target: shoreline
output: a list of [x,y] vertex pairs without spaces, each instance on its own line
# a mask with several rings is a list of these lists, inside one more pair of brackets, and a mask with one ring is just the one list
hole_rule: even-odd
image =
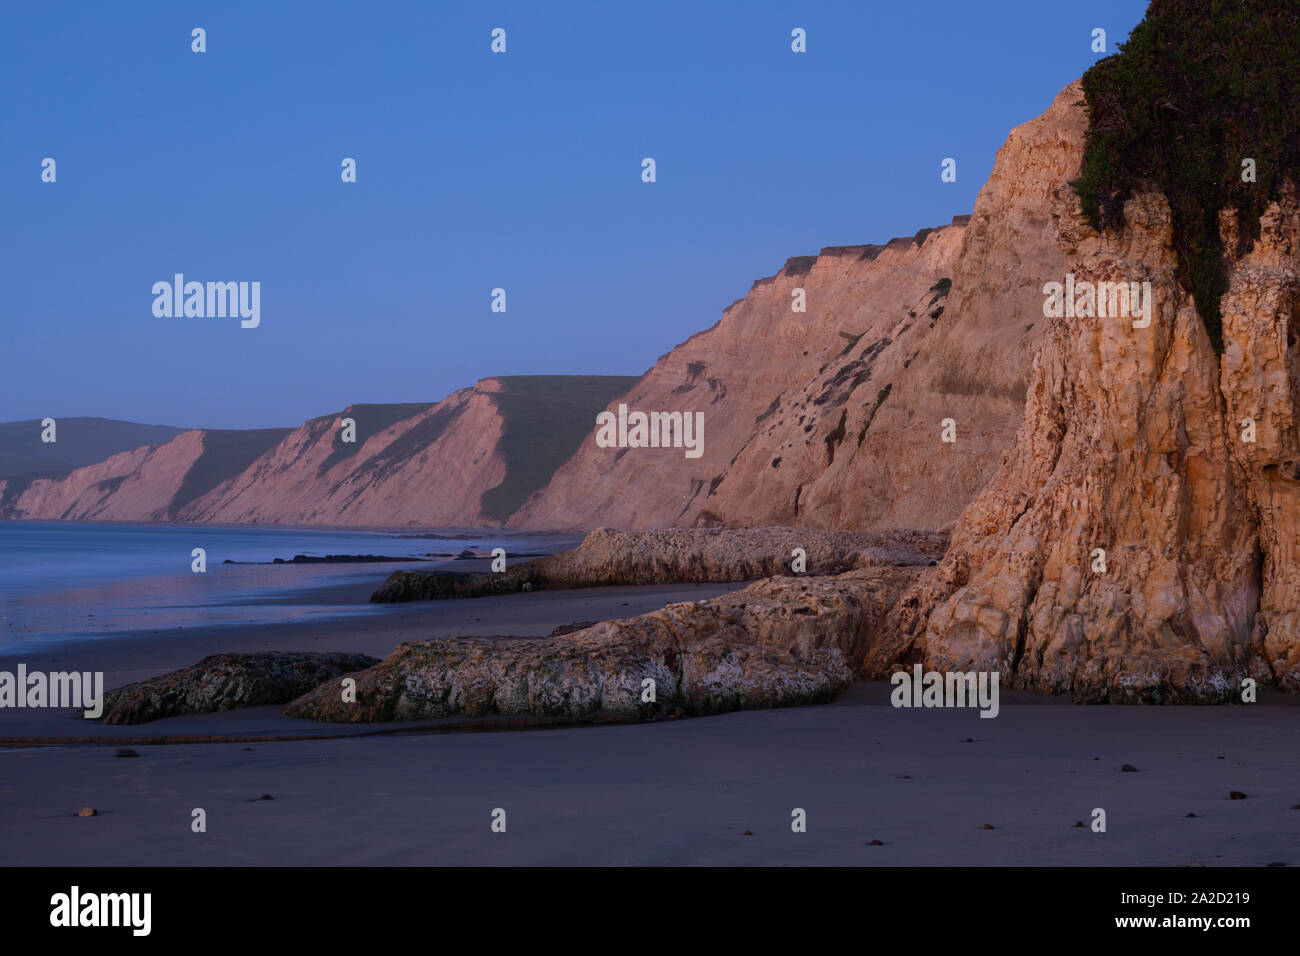
[[[1300,809],[1300,766],[1291,757],[1300,745],[1299,698],[1265,688],[1252,706],[1076,706],[1068,698],[1004,689],[998,719],[984,720],[975,709],[894,709],[887,681],[856,682],[831,703],[683,718],[620,722],[476,718],[342,725],[284,717],[276,705],[173,717],[138,725],[105,725],[55,710],[0,710],[0,823],[7,865],[472,865],[1235,865],[1300,864]],[[219,651],[334,650],[385,656],[401,641],[459,635],[538,636],[575,621],[633,616],[743,588],[737,583],[584,588],[374,607],[370,616],[141,632],[65,643],[38,654],[0,654],[0,670],[18,661],[63,670],[104,670],[105,689],[175,670]],[[368,595],[368,580],[328,590],[338,602]],[[1109,813],[1106,834],[1074,826],[1100,807]],[[489,813],[506,808],[511,839],[489,832]],[[209,815],[206,834],[190,831],[191,811],[200,806]],[[808,811],[807,833],[790,832],[792,808]],[[116,749],[127,744],[139,757],[119,760]],[[75,816],[82,806],[98,810],[89,820]]]
[[[384,658],[400,643],[439,637],[477,636],[509,638],[545,636],[557,627],[581,621],[616,619],[648,613],[670,603],[701,600],[743,588],[745,583],[632,586],[555,590],[458,600],[414,602],[388,605],[368,604],[369,595],[387,573],[378,573],[365,579],[266,599],[267,603],[296,606],[308,595],[321,607],[347,608],[347,612],[309,619],[260,623],[199,625],[181,628],[110,632],[103,635],[41,643],[27,651],[16,648],[0,649],[0,670],[11,670],[21,661],[30,669],[103,671],[105,690],[192,665],[208,654],[227,652],[286,651],[344,651]],[[5,730],[13,715],[27,710],[0,710],[0,736],[13,736]]]

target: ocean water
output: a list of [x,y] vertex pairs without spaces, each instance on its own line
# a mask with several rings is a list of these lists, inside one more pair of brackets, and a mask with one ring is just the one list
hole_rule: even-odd
[[[572,537],[455,530],[421,532],[234,527],[0,521],[0,651],[27,649],[64,640],[143,631],[288,620],[322,616],[383,613],[385,607],[368,604],[369,587],[397,568],[457,567],[450,557],[467,550],[485,554],[498,545],[512,554],[549,552],[573,545]],[[288,561],[299,554],[311,556],[371,554],[402,558],[402,562],[301,565],[271,563],[277,558]],[[191,552],[199,546],[206,550],[206,573],[193,573]],[[339,585],[355,585],[347,596],[340,598]]]

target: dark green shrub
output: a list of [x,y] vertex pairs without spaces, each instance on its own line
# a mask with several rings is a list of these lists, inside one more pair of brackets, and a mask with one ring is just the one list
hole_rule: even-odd
[[[1080,176],[1073,183],[1086,217],[1096,229],[1118,229],[1124,225],[1123,203],[1136,191],[1152,188],[1161,190],[1170,204],[1179,282],[1191,293],[1217,353],[1223,349],[1220,301],[1227,286],[1224,254],[1243,255],[1258,237],[1260,215],[1288,178],[1295,182],[1300,163],[1300,4],[1295,0],[1152,0],[1146,15],[1117,53],[1099,62],[1082,77],[1090,124]],[[1240,249],[1223,250],[1217,212],[1229,206],[1238,216]],[[1242,162],[1254,159],[1257,182],[1242,182]]]

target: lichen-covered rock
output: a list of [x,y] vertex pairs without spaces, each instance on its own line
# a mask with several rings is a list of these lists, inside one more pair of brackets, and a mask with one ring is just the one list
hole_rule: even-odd
[[341,653],[269,652],[265,653],[227,653],[208,656],[193,666],[112,690],[105,694],[103,721],[110,724],[137,724],[173,716],[220,711],[246,707],[285,703],[325,681],[375,665],[379,660],[366,655]]
[[590,533],[578,548],[508,567],[506,571],[477,573],[400,571],[393,573],[370,599],[376,603],[495,595],[537,589],[688,583],[740,582],[796,573],[791,569],[794,549],[803,549],[807,575],[831,575],[869,566],[921,566],[937,562],[948,545],[946,533],[906,530],[871,532],[781,528],[722,529],[706,528],[627,532],[601,528]]
[[[832,578],[772,578],[706,602],[673,604],[656,612],[547,638],[452,638],[402,644],[380,664],[356,675],[356,702],[349,702],[334,684],[319,686],[283,708],[286,715],[322,721],[351,722],[428,719],[450,716],[523,715],[580,718],[604,714],[630,718],[652,715],[658,708],[674,708],[693,715],[828,701],[851,681],[856,663],[880,636],[889,610],[920,569],[913,567],[870,567]],[[646,679],[654,680],[655,704],[641,701]]]

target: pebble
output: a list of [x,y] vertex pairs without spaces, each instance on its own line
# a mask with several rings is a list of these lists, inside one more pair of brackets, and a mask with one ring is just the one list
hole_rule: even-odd
[[98,811],[94,808],[86,807],[78,811],[78,817],[92,817],[97,815]]

